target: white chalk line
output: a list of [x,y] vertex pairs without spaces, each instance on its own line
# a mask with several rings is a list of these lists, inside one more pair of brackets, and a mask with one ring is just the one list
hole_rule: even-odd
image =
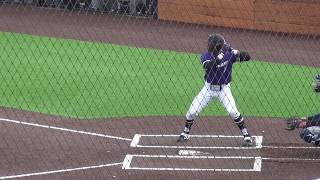
[[[130,145],[131,147],[150,148],[158,148],[171,149],[169,148],[176,149],[185,149],[183,148],[190,149],[261,149],[262,147],[263,136],[251,136],[255,139],[256,145],[252,147],[239,147],[233,146],[235,147],[228,146],[230,147],[222,146],[177,146],[157,145],[139,145],[140,139],[143,137],[177,137],[180,135],[166,135],[162,134],[162,135],[139,134],[135,134],[133,139]],[[190,137],[207,138],[243,138],[243,136],[220,135],[190,135]]]
[[320,162],[320,159],[315,159],[299,158],[272,158],[265,157],[260,159],[264,160],[279,161],[305,161],[316,162]]
[[[143,137],[177,137],[180,135],[168,134],[152,134],[154,135],[148,134],[135,134],[133,139],[130,145],[132,147],[151,148],[180,149],[232,149],[248,149],[246,150],[255,149],[267,148],[272,149],[320,149],[320,147],[314,146],[272,146],[262,145],[263,137],[264,136],[252,136],[256,141],[256,146],[250,147],[246,147],[218,146],[176,146],[156,145],[139,145],[140,139]],[[192,137],[199,138],[243,138],[243,136],[222,135],[190,135],[191,139]]]
[[[186,158],[193,158],[197,156],[203,157],[204,158],[208,158],[213,157],[211,158],[216,158],[216,156],[213,156],[213,154],[209,152],[205,152],[192,150],[179,150],[178,153],[178,155]],[[280,161],[319,161],[320,163],[320,159],[316,159],[298,158],[284,158],[278,157],[280,158],[266,157],[258,157],[262,160]],[[245,156],[225,156],[228,160],[229,158],[232,159],[247,159],[258,158],[255,156],[250,157]],[[152,156],[150,157],[154,157],[156,156]],[[138,155],[137,157],[139,157]],[[205,156],[206,155],[208,156]]]
[[133,158],[133,155],[127,154],[129,155],[126,155],[124,160],[123,163],[122,169],[126,169],[130,168],[130,165]]
[[[108,138],[121,140],[130,141],[133,146],[140,147],[170,148],[189,148],[184,146],[142,146],[138,145],[140,140],[141,136],[153,136],[172,137],[179,136],[177,135],[144,135],[136,134],[134,138],[132,139],[114,136],[83,131],[52,126],[26,122],[2,118],[0,118],[0,121],[2,121],[31,126],[39,127],[76,133]],[[177,168],[140,168],[130,167],[131,162],[134,155],[127,155],[124,162],[109,164],[93,166],[83,167],[77,168],[56,170],[52,171],[48,171],[35,173],[31,173],[18,175],[4,176],[0,176],[0,179],[9,179],[23,177],[41,175],[65,172],[97,168],[112,166],[123,164],[123,169],[131,169],[154,170],[189,170],[191,169]],[[254,169],[192,169],[190,170],[200,171],[204,170],[205,171],[211,170],[216,171],[261,171],[261,160],[265,160],[288,161],[320,161],[320,159],[312,159],[290,158],[273,158],[251,157],[245,157],[241,159],[255,158]],[[303,147],[297,146],[299,147],[287,146],[261,146],[261,144],[259,148],[269,148],[278,149],[282,148],[287,149],[285,148],[294,149],[316,149],[320,148],[320,147]],[[236,136],[214,135],[191,135],[194,137],[216,137],[220,138],[224,137],[228,137],[232,138],[237,137],[243,137],[241,136]],[[250,147],[220,147],[222,148],[233,149],[233,148],[237,149],[239,148],[250,149]],[[209,148],[207,147],[189,147],[192,148]],[[238,158],[240,157],[234,157],[230,156],[226,158]],[[200,156],[204,157],[208,158],[208,156]],[[163,155],[167,158],[169,156]],[[220,148],[218,147],[212,147],[215,148]],[[257,148],[256,146],[252,148]],[[199,155],[195,157],[200,157]],[[219,158],[218,156],[214,158]],[[260,140],[260,137],[257,138]]]
[[[243,136],[239,135],[189,135],[190,138],[243,138]],[[142,137],[178,137],[181,135],[173,134],[134,134],[139,136]],[[264,136],[262,136],[251,136],[254,138],[260,138]]]
[[[315,159],[293,158],[272,158],[256,156],[201,156],[197,155],[199,154],[194,154],[194,156],[191,152],[188,156],[184,152],[183,155],[179,154],[180,155],[142,155],[136,154],[132,155],[130,154],[126,155],[122,168],[122,169],[133,170],[144,170],[167,171],[223,171],[230,172],[234,171],[245,172],[254,172],[261,171],[262,165],[262,161],[264,160],[276,162],[295,162],[293,161],[300,162],[320,162],[320,159]],[[144,160],[146,160],[145,158],[162,158],[173,159],[173,158],[182,159],[226,159],[227,161],[231,159],[238,159],[242,160],[247,159],[252,159],[254,160],[253,164],[253,168],[249,169],[250,168],[246,169],[241,168],[237,169],[235,168],[231,169],[225,168],[184,168],[172,167],[174,168],[166,167],[137,167],[131,166],[131,163],[134,157],[140,158],[138,157],[144,158]]]
[[[233,156],[195,156],[165,155],[139,155],[135,154],[135,155],[128,154],[125,158],[122,168],[122,169],[141,170],[148,170],[169,171],[224,171],[229,172],[233,171],[244,172],[261,171],[261,157],[253,157]],[[217,168],[204,168],[206,169],[200,168],[175,168],[177,167],[172,168],[168,168],[160,167],[162,168],[140,167],[134,167],[130,166],[131,162],[134,157],[151,158],[166,158],[170,159],[174,158],[181,159],[254,159],[253,168],[251,169],[237,169]]]
[[[262,163],[263,160],[268,161],[284,162],[282,161],[291,162],[303,162],[320,162],[320,159],[315,159],[293,158],[280,158],[264,157],[256,156],[252,157],[240,156],[224,156],[220,157],[218,156],[214,156],[210,153],[203,152],[189,149],[251,149],[272,148],[276,148],[278,149],[283,148],[287,150],[288,146],[262,146],[263,136],[253,136],[256,141],[256,147],[209,147],[175,146],[158,146],[150,145],[152,146],[143,145],[139,145],[140,140],[142,136],[151,137],[176,137],[180,135],[153,135],[135,134],[135,135],[130,145],[132,147],[138,147],[161,148],[173,148],[180,149],[184,148],[188,150],[179,150],[178,153],[179,156],[173,155],[126,155],[122,169],[141,170],[148,170],[171,171],[228,171],[226,172],[235,171],[261,171]],[[132,161],[134,157],[155,158],[175,158],[198,159],[244,159],[254,159],[253,168],[251,169],[214,169],[210,168],[206,169],[192,168],[172,168],[162,167],[158,168],[144,167],[134,167],[130,166]],[[242,138],[242,136],[210,135],[191,135],[191,137],[221,138]],[[318,147],[297,147],[289,146],[290,149],[296,148],[303,149],[314,148]]]
[[77,130],[65,128],[53,126],[45,125],[35,123],[31,123],[22,121],[8,119],[2,118],[0,118],[0,121],[9,122],[19,124],[31,126],[44,128],[58,130],[62,131],[71,132],[82,134],[90,135],[95,136],[108,138],[115,139],[119,140],[132,141],[132,139],[120,137],[108,135],[96,133],[83,131],[79,130]]
[[253,170],[256,171],[261,171],[262,163],[262,157],[255,157],[254,165],[253,166]]
[[262,148],[277,149],[320,149],[320,147],[314,146],[262,146]]
[[132,141],[130,145],[130,147],[137,147],[139,143],[141,136],[140,134],[135,134]]
[[165,158],[172,159],[170,158],[185,159],[254,159],[257,157],[251,156],[201,156],[193,155],[189,156],[173,155],[148,155],[134,154],[129,156],[137,157],[154,158]]
[[146,148],[155,148],[172,149],[226,149],[239,150],[243,150],[258,149],[262,149],[259,147],[255,147],[257,146],[252,147],[248,147],[242,146],[244,147],[238,146],[240,147],[236,147],[216,146],[154,146],[156,145],[148,146],[142,145],[138,145],[133,147]]
[[131,170],[144,170],[161,171],[206,171],[223,172],[250,172],[257,171],[254,169],[209,169],[211,168],[205,169],[189,168],[147,168],[133,167],[129,167],[126,169]]
[[120,163],[105,164],[92,166],[88,166],[76,168],[63,169],[50,171],[46,171],[33,173],[22,174],[16,175],[4,176],[0,176],[0,179],[9,179],[18,178],[34,176],[44,175],[60,173],[75,171],[84,170],[99,168],[111,166],[115,166],[123,164],[123,162],[118,162]]
[[258,146],[250,147],[244,147],[238,146],[240,147],[216,146],[165,146],[149,145],[151,146],[143,145],[135,145],[130,147],[150,148],[155,148],[174,149],[224,149],[243,150],[249,150],[266,148],[273,149],[320,149],[320,147],[316,147],[300,146],[266,146],[256,147]]

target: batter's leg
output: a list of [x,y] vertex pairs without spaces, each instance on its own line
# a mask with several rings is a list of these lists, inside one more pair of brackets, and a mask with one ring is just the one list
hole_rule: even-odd
[[189,134],[192,126],[195,119],[198,115],[208,104],[212,99],[214,95],[214,92],[210,90],[210,85],[209,83],[205,83],[204,87],[202,89],[197,96],[196,96],[191,104],[189,109],[186,115],[185,123],[185,127],[178,140],[179,141],[187,140],[189,138]]
[[222,103],[229,114],[239,128],[241,132],[244,137],[244,140],[248,142],[248,145],[252,144],[252,139],[245,124],[244,119],[238,110],[233,96],[231,92],[230,85],[229,83],[228,85],[224,86],[220,92],[218,97],[221,103]]
[[203,109],[207,106],[214,96],[214,91],[210,90],[210,85],[209,83],[205,83],[204,87],[201,90],[197,96],[196,96],[191,104],[189,109],[186,115],[186,119],[190,121],[195,119]]

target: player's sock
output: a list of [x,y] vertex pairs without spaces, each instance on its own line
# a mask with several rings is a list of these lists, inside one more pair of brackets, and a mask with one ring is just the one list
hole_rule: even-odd
[[240,130],[243,136],[250,136],[250,135],[244,121],[243,117],[240,115],[238,118],[234,119],[235,124],[236,123]]
[[195,120],[187,120],[186,118],[185,123],[184,131],[183,132],[187,134],[189,134],[194,121]]

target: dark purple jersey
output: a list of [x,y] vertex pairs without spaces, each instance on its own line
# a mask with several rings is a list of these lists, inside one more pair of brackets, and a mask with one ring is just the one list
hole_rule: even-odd
[[232,72],[232,67],[234,62],[235,64],[237,57],[236,55],[238,51],[233,49],[232,47],[226,44],[225,44],[220,53],[216,55],[211,52],[204,52],[201,56],[201,62],[204,66],[207,62],[216,61],[215,65],[211,67],[206,69],[206,72],[204,77],[205,81],[212,84],[217,85],[227,84],[231,82],[232,76],[231,78]]

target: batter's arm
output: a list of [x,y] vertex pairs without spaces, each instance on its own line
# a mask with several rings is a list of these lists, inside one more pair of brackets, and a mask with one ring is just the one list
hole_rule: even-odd
[[228,51],[232,54],[231,59],[232,57],[232,61],[233,63],[238,62],[243,62],[251,60],[251,58],[250,54],[246,51],[239,50],[235,49],[230,46],[229,45]]
[[219,64],[218,60],[209,60],[211,61],[207,61],[203,63],[203,64],[204,69],[208,70],[206,69],[212,69],[212,68],[217,66]]
[[203,68],[207,70],[210,69],[211,69],[219,64],[220,60],[218,58],[214,58],[209,54],[205,53],[207,54],[203,54],[201,57],[201,62],[203,66]]

